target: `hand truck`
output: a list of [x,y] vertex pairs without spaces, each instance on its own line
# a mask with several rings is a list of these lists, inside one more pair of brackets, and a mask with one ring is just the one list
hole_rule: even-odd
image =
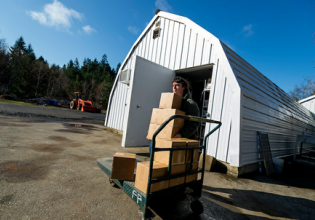
[[[209,136],[221,126],[222,122],[199,117],[184,115],[173,115],[164,122],[157,130],[154,134],[152,138],[152,145],[150,161],[150,167],[149,172],[147,189],[146,194],[135,188],[135,183],[131,181],[123,181],[114,179],[110,179],[110,182],[113,186],[116,185],[122,189],[128,195],[140,206],[140,212],[142,216],[142,219],[150,219],[154,217],[153,213],[148,207],[153,199],[174,193],[180,190],[185,190],[188,186],[193,192],[189,194],[196,200],[201,197],[203,183],[204,177],[204,171],[206,152],[207,152],[206,141]],[[208,133],[204,138],[203,146],[191,147],[162,148],[155,148],[155,141],[156,137],[163,128],[172,120],[178,118],[180,118],[191,121],[203,123],[214,123],[218,125]],[[191,161],[190,165],[192,169],[192,166],[195,149],[202,149],[204,153],[203,154],[203,158],[202,169],[201,169],[183,174],[171,176],[171,164],[173,152],[179,150],[191,150]],[[153,167],[154,153],[161,151],[170,151],[169,163],[168,172],[168,176],[161,178],[151,178]],[[179,185],[162,190],[154,192],[149,192],[150,187],[151,189],[151,184],[163,181],[177,178],[198,173],[201,173],[201,179]],[[111,174],[112,162],[113,158],[101,158],[96,160],[98,165],[109,177]],[[204,210],[196,209],[193,203],[197,201],[195,200],[194,201],[191,205],[192,211],[201,212],[200,215]],[[141,162],[144,160],[137,158],[137,162]]]

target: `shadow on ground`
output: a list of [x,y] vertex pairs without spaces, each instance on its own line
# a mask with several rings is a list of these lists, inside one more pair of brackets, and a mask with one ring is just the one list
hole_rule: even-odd
[[314,179],[315,173],[315,167],[313,166],[309,166],[304,164],[296,163],[290,161],[285,163],[283,173],[279,174],[275,174],[268,177],[269,176],[262,175],[257,172],[248,174],[241,177],[243,179],[247,179],[266,183],[286,186],[290,187],[294,187],[307,189],[311,189],[315,190],[315,183]]

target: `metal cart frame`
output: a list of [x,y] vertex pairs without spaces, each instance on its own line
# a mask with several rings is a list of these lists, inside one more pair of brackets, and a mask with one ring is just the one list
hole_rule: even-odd
[[[203,159],[202,168],[183,174],[171,176],[171,171],[172,167],[171,164],[173,153],[174,151],[183,150],[192,150],[190,166],[192,168],[194,153],[194,149],[201,149],[205,152],[207,152],[207,138],[221,126],[222,122],[209,119],[199,117],[183,115],[173,115],[164,122],[157,130],[154,134],[152,138],[152,143],[149,172],[148,179],[148,184],[146,194],[142,192],[134,187],[134,182],[129,181],[111,180],[109,182],[116,184],[128,194],[140,207],[140,212],[144,220],[145,219],[149,219],[154,217],[154,215],[148,207],[152,199],[167,194],[177,191],[181,189],[188,187],[193,190],[192,196],[197,199],[201,197],[201,195],[204,177],[204,170],[206,153],[203,153]],[[218,125],[213,129],[204,137],[204,141],[203,146],[189,147],[163,148],[155,148],[155,141],[156,137],[163,128],[172,120],[177,119],[175,118],[180,118],[191,121],[203,123],[214,123]],[[154,153],[161,151],[170,151],[169,163],[168,170],[168,176],[161,178],[156,178],[152,179],[152,174],[154,158]],[[169,180],[190,175],[197,174],[201,172],[201,179],[179,185],[155,192],[150,193],[151,184],[167,180]],[[96,161],[99,166],[106,174],[110,176],[111,172],[111,164],[112,158],[101,158]]]

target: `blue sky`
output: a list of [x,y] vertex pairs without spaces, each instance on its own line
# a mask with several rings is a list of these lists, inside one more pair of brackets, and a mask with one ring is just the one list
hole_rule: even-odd
[[119,0],[113,1],[43,0],[1,0],[0,5],[0,38],[5,38],[10,47],[22,35],[27,43],[31,43],[37,57],[42,55],[51,64],[62,65],[68,63],[70,59],[78,58],[81,65],[85,57],[101,59],[102,55],[106,53],[111,66],[114,67],[125,58],[131,47],[148,23],[152,19],[157,8],[189,18],[220,39],[267,77],[288,93],[295,85],[303,82],[303,77],[310,77],[315,76],[315,62],[315,46],[311,45],[315,38],[310,38],[315,30],[314,20],[315,16],[315,3],[310,0],[273,0],[257,1],[249,0],[201,1],[143,0],[139,1],[131,0],[125,1]]

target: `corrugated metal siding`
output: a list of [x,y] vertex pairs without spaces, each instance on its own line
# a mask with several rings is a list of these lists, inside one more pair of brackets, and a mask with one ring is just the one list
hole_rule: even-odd
[[110,106],[109,111],[107,127],[113,128],[117,130],[123,130],[123,120],[125,113],[125,106],[127,95],[128,88],[127,85],[118,82],[115,87],[112,99],[112,102]]
[[[258,162],[257,146],[256,135],[258,131],[269,133],[270,147],[271,145],[272,156],[278,156],[289,155],[294,153],[296,134],[302,134],[304,128],[307,128],[307,134],[315,135],[315,123],[312,114],[292,99],[282,90],[259,72],[255,69],[224,44],[224,49],[238,81],[241,86],[243,95],[242,98],[242,106],[241,149],[241,165]],[[315,148],[313,146],[307,145],[305,149]]]
[[[239,141],[231,142],[232,135],[236,136],[240,135],[238,133],[237,121],[239,121],[239,115],[232,118],[233,112],[238,109],[232,107],[233,90],[231,85],[234,78],[229,77],[226,73],[228,66],[224,62],[224,58],[218,54],[219,49],[212,50],[213,58],[209,58],[215,63],[215,67],[213,71],[212,82],[210,93],[210,96],[208,112],[211,119],[217,120],[222,122],[221,128],[210,136],[209,141],[207,146],[208,150],[207,154],[215,157],[215,158],[224,162],[231,163],[230,153],[230,149],[233,148],[236,150],[239,148]],[[216,124],[207,124],[206,129],[206,133],[215,128]],[[237,166],[239,161],[238,159],[234,159],[234,166]],[[233,122],[236,126],[232,127]]]
[[[236,81],[222,48],[220,41],[211,34],[187,19],[187,23],[177,22],[176,19],[169,19],[165,17],[157,17],[156,19],[147,30],[139,39],[129,53],[121,68],[123,69],[130,68],[132,58],[137,55],[168,68],[174,70],[203,65],[210,63],[215,63],[212,79],[212,88],[210,96],[208,112],[211,114],[210,118],[222,121],[223,125],[217,132],[212,135],[208,142],[208,149],[207,153],[215,157],[220,160],[230,163],[231,161],[229,152],[231,148],[236,149],[236,153],[233,154],[234,159],[233,165],[238,167],[239,163],[238,153],[239,145],[239,123],[240,119],[238,107],[232,107],[232,101],[233,93],[239,88]],[[128,90],[125,85],[118,82],[113,91],[113,95],[109,113],[107,126],[112,127],[119,130],[123,130],[124,113],[122,113]],[[154,25],[156,21],[160,21],[160,29],[161,27],[160,37],[153,39],[152,34],[155,27]],[[207,124],[205,132],[207,133],[210,129],[214,128],[214,125],[209,126]],[[120,117],[119,124],[115,121]],[[116,101],[121,99],[122,96],[124,101]],[[236,115],[233,111],[237,111]]]

